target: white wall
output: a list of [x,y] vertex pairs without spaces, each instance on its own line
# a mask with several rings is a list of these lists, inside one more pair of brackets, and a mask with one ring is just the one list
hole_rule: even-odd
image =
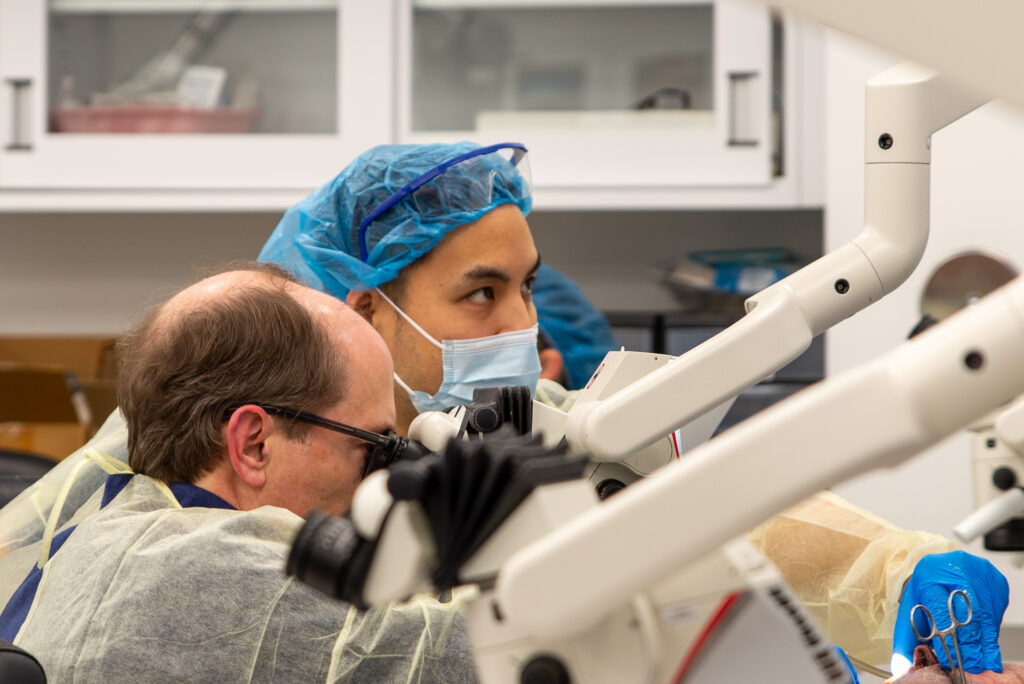
[[710,249],[734,249],[758,247],[784,247],[804,262],[815,260],[822,252],[822,216],[820,210],[790,210],[752,211],[621,211],[561,212],[535,212],[529,218],[537,246],[545,260],[576,280],[598,308],[607,311],[670,311],[679,308],[678,301],[661,281],[667,267],[685,258],[689,252]]
[[[1006,107],[990,104],[933,135],[931,235],[922,263],[908,281],[887,298],[835,328],[827,338],[828,373],[834,373],[872,359],[900,344],[920,316],[919,300],[927,280],[938,264],[960,251],[976,247],[994,247],[1005,253],[1018,268],[1024,265],[1024,194],[1021,181],[1024,176],[1024,117]],[[833,249],[855,236],[862,228],[864,81],[900,60],[835,32],[827,37],[827,126],[826,249]],[[839,493],[902,526],[950,535],[951,528],[971,510],[969,445],[965,434],[959,434],[893,471],[864,476],[835,488]],[[1006,555],[987,555],[1010,577],[1011,587],[1024,586],[1024,573],[1011,565]],[[1024,601],[1012,595],[1006,623],[1024,624]],[[822,457],[828,458],[828,444],[822,444]],[[980,543],[969,548],[981,553]]]
[[[280,217],[279,213],[50,213],[0,214],[0,335],[105,335],[122,333],[145,305],[194,280],[202,270],[233,259],[255,258]],[[598,307],[607,310],[668,310],[677,306],[668,289],[658,281],[668,264],[697,249],[782,246],[808,261],[821,254],[821,213],[815,210],[776,211],[534,212],[529,219],[544,260],[576,278]]]
[[195,280],[198,274],[218,264],[240,258],[254,259],[280,217],[275,214],[181,214],[163,213],[141,214],[0,214],[0,334],[34,336],[61,335],[113,335],[124,331],[147,304],[164,299],[170,292]]

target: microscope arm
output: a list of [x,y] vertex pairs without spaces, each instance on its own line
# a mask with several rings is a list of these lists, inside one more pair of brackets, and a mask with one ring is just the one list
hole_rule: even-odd
[[813,337],[891,292],[906,279],[923,256],[929,226],[930,134],[984,103],[984,99],[960,97],[932,72],[908,63],[889,70],[868,82],[866,111],[865,228],[855,239],[747,300],[747,315],[718,335],[603,401],[580,401],[570,410],[565,433],[571,448],[600,460],[617,460],[639,450],[770,375],[807,349]]
[[975,539],[1002,525],[1013,518],[1024,514],[1024,490],[1019,487],[1012,487],[1003,494],[983,505],[958,524],[953,530],[954,536],[963,543],[970,543]]
[[[588,514],[576,518],[514,554],[501,568],[495,588],[495,607],[510,625],[544,639],[574,633],[598,622],[615,597],[629,597],[822,488],[879,467],[892,467],[1024,392],[1024,280],[1019,279],[878,360],[825,381],[771,407],[659,471],[658,475],[634,484]],[[666,535],[662,526],[650,526],[652,520],[676,527],[678,533]]]

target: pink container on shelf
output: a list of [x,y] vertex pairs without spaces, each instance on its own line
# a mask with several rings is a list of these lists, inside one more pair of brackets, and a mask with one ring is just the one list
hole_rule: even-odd
[[209,133],[249,133],[260,110],[255,109],[217,108],[210,109],[156,106],[133,106],[88,106],[55,108],[50,111],[52,131],[66,133],[169,133],[186,134]]

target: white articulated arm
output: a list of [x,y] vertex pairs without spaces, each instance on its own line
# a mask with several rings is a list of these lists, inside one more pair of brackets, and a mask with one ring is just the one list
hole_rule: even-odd
[[603,401],[579,402],[570,411],[565,434],[572,449],[602,460],[616,460],[639,450],[770,375],[805,351],[814,337],[892,291],[906,279],[919,262],[927,243],[930,191],[930,135],[983,103],[984,99],[961,97],[932,72],[908,63],[889,70],[868,82],[866,112],[865,228],[855,239],[747,300],[747,315],[723,332]]
[[988,502],[959,523],[953,530],[954,536],[963,543],[968,543],[1005,523],[1009,520],[1024,514],[1024,490],[1018,487],[1013,487],[1000,496]]
[[[1024,279],[1017,280],[874,362],[829,379],[767,409],[659,471],[658,475],[632,485],[587,515],[579,517],[513,555],[502,568],[495,588],[497,605],[510,625],[543,638],[573,633],[600,620],[605,610],[817,491],[874,468],[891,467],[967,425],[1024,391]],[[666,536],[665,524],[678,531]]]

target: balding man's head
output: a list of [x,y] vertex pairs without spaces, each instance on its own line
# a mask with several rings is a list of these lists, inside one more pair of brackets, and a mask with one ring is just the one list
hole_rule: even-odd
[[216,273],[184,288],[151,311],[143,325],[151,324],[160,329],[172,324],[181,316],[201,309],[213,302],[224,301],[241,291],[254,288],[290,293],[309,289],[302,286],[290,273],[277,266],[245,262],[240,268]]
[[[225,410],[247,403],[279,404],[313,412],[340,401],[345,393],[346,345],[337,343],[348,325],[365,326],[361,318],[337,300],[299,285],[279,268],[223,272],[184,289],[152,313],[136,331],[124,337],[120,345],[119,404],[128,424],[130,463],[135,471],[170,482],[192,482],[215,464],[222,451],[221,429]],[[287,425],[297,438],[310,428],[299,423]]]

